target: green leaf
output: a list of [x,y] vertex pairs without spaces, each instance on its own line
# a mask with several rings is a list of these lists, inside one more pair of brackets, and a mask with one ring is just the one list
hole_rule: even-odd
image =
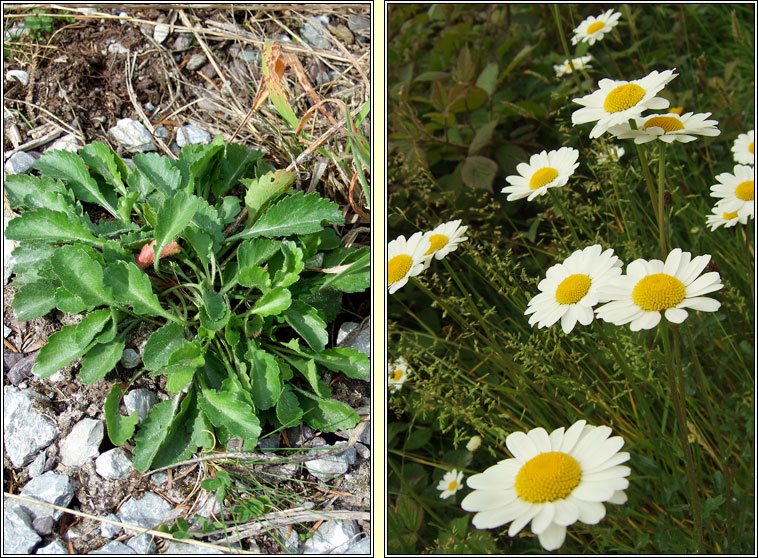
[[267,270],[262,267],[247,267],[240,269],[237,275],[237,281],[241,286],[258,288],[262,293],[268,293],[271,289],[271,279]]
[[16,275],[29,274],[40,277],[43,270],[48,269],[52,271],[51,258],[55,248],[52,244],[40,242],[24,242],[15,248],[12,253],[13,266],[12,270]]
[[171,355],[178,349],[189,342],[184,338],[184,329],[180,324],[174,323],[168,323],[152,333],[145,345],[143,351],[143,362],[146,369],[153,371],[157,370],[168,365]]
[[154,247],[155,258],[154,263],[155,268],[157,268],[160,255],[164,248],[180,234],[190,222],[199,208],[200,199],[193,195],[187,194],[183,192],[178,192],[166,200],[158,212],[155,230],[155,237],[156,243]]
[[136,425],[139,421],[139,413],[135,410],[131,415],[124,417],[119,411],[120,403],[125,392],[115,383],[106,399],[104,407],[108,436],[111,442],[116,446],[122,445],[133,435]]
[[204,266],[208,266],[213,250],[213,246],[214,240],[210,234],[193,225],[189,225],[184,231],[182,235],[187,241],[201,260]]
[[465,185],[470,188],[482,190],[490,190],[498,168],[496,162],[488,158],[476,155],[465,158],[461,170],[461,177]]
[[227,302],[224,296],[214,291],[209,290],[205,290],[203,294],[203,306],[200,307],[199,312],[201,325],[209,331],[219,331],[228,323],[231,313]]
[[113,187],[123,195],[126,195],[126,186],[123,181],[130,173],[128,166],[121,159],[110,147],[100,142],[93,142],[83,147],[79,152],[79,154],[86,164],[93,169],[105,179],[105,181]]
[[83,359],[79,373],[79,377],[84,385],[88,385],[102,378],[115,367],[120,360],[123,354],[125,346],[123,338],[106,343],[99,343],[92,348]]
[[233,188],[238,183],[240,178],[245,175],[248,168],[263,156],[263,152],[258,150],[253,150],[241,144],[227,144],[225,156],[222,160],[220,167],[221,173],[218,181],[212,185],[212,193],[218,198],[223,196]]
[[263,236],[268,238],[298,234],[307,234],[320,231],[324,223],[333,224],[344,224],[344,219],[338,205],[320,196],[316,193],[305,194],[300,191],[292,195],[287,196],[274,205],[270,206],[254,225],[238,234],[227,238],[226,242],[247,238]]
[[[329,274],[318,289],[331,287],[347,293],[361,292],[370,287],[370,247],[366,247],[356,250],[346,250],[341,254],[336,250],[324,257],[324,268],[338,272]],[[335,261],[333,254],[339,258]]]
[[192,454],[196,451],[198,446],[194,430],[197,419],[200,412],[197,406],[195,390],[191,389],[182,401],[179,411],[168,426],[168,434],[156,453],[151,464],[154,469],[170,465],[190,458]]
[[266,410],[276,405],[284,388],[277,361],[273,356],[262,350],[255,350],[252,346],[245,355],[252,364],[250,375],[252,386],[252,399],[256,409]]
[[40,206],[36,200],[41,196],[52,198],[58,196],[67,200],[70,207],[73,202],[69,193],[62,182],[48,177],[40,177],[24,174],[8,175],[4,177],[4,182],[5,192],[12,209],[33,209]]
[[95,306],[87,305],[77,296],[71,293],[62,286],[60,286],[55,293],[55,306],[63,312],[71,314],[77,314],[86,311],[92,310]]
[[428,428],[416,428],[407,438],[403,446],[403,450],[415,450],[427,446],[431,438],[432,433],[432,429]]
[[287,358],[287,360],[308,382],[315,393],[322,397],[329,397],[331,394],[331,390],[327,384],[320,379],[315,361],[312,359],[307,359]]
[[284,313],[285,320],[306,342],[313,350],[318,352],[323,351],[328,340],[328,333],[326,330],[326,324],[320,317],[315,308],[296,299]]
[[303,252],[294,242],[285,240],[281,245],[281,250],[284,257],[281,267],[277,269],[270,267],[269,270],[274,272],[274,276],[272,282],[272,287],[288,287],[297,281],[304,266],[303,257]]
[[222,204],[219,210],[219,216],[223,224],[226,225],[232,223],[240,213],[241,209],[241,204],[239,199],[234,196],[228,196],[223,198]]
[[297,349],[302,355],[310,358],[329,369],[337,372],[341,372],[351,378],[362,379],[366,379],[370,372],[370,362],[368,356],[364,353],[354,348],[342,347],[336,347],[317,352],[301,347]]
[[109,305],[113,304],[113,299],[103,282],[103,268],[101,264],[93,259],[86,251],[79,247],[67,245],[57,248],[52,257],[52,263],[54,271],[67,291],[77,296],[88,306]]
[[240,269],[259,266],[268,261],[279,249],[280,243],[266,238],[255,238],[255,239],[244,241],[240,243],[237,249],[237,260]]
[[50,336],[45,345],[41,348],[32,371],[40,379],[47,378],[86,353],[92,340],[102,329],[111,317],[110,310],[102,309],[85,316],[80,323],[63,327],[60,331]]
[[276,415],[282,427],[288,427],[297,424],[303,416],[303,411],[299,404],[298,399],[289,386],[285,386],[276,404]]
[[498,124],[498,120],[493,120],[476,128],[476,132],[469,146],[468,153],[470,155],[474,155],[489,144],[492,138],[494,131]]
[[41,279],[39,280],[22,286],[14,296],[13,301],[13,307],[15,311],[16,318],[20,321],[26,321],[46,314],[55,307],[55,293],[60,284],[57,280],[51,279]]
[[170,393],[176,393],[184,388],[192,379],[197,369],[203,367],[205,363],[204,355],[205,351],[201,346],[199,341],[194,341],[185,343],[175,350],[170,354],[168,365],[151,372],[151,376],[162,374],[167,375],[166,390]]
[[294,181],[296,176],[295,172],[283,170],[279,170],[269,172],[258,178],[248,179],[242,179],[241,182],[247,189],[245,197],[245,205],[248,211],[249,218],[249,222],[253,222],[258,213],[268,202],[276,198],[288,190]]
[[179,321],[177,318],[163,309],[157,297],[152,291],[152,285],[147,275],[133,262],[126,262],[120,261],[108,265],[104,272],[104,283],[112,289],[113,296],[119,303],[131,305],[135,313],[152,316],[161,316],[173,321]]
[[304,411],[303,420],[313,428],[325,432],[334,432],[353,428],[358,423],[360,419],[356,411],[346,404],[333,399],[324,399],[318,398],[301,390],[297,391],[303,395],[300,399],[300,404]]
[[[143,153],[133,156],[134,168],[141,173],[141,177],[134,177],[143,182],[135,183],[135,185],[139,191],[143,191],[146,196],[150,191],[144,192],[146,188],[149,190],[156,189],[166,196],[167,198],[171,198],[178,190],[182,179],[180,171],[174,166],[169,158],[161,156],[156,153]],[[130,174],[129,180],[130,184],[132,183]]]
[[272,290],[259,298],[251,310],[250,313],[262,316],[276,315],[281,313],[289,307],[291,303],[291,294],[289,290],[280,287]]
[[170,425],[179,406],[181,394],[177,394],[173,399],[161,402],[152,407],[141,425],[139,430],[135,436],[135,445],[133,465],[139,472],[145,472],[150,466],[155,456],[168,435]]
[[499,67],[497,62],[490,62],[481,72],[477,80],[476,85],[487,92],[489,96],[492,96],[495,90],[499,71]]
[[97,183],[90,175],[84,161],[75,153],[63,150],[46,151],[35,163],[35,168],[47,176],[64,180],[79,201],[99,204],[115,217],[121,219],[115,207],[115,196],[107,196],[101,192]]
[[9,221],[5,233],[6,238],[19,241],[40,240],[52,242],[80,242],[94,246],[103,247],[104,241],[96,239],[80,219],[49,209],[37,209],[25,212],[20,216]]
[[201,409],[207,416],[214,426],[228,428],[232,435],[251,441],[257,440],[261,432],[259,420],[250,406],[230,393],[224,391],[218,392],[212,389],[203,389],[198,401]]

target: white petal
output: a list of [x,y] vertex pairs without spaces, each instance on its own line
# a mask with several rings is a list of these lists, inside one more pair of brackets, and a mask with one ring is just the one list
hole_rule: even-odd
[[559,525],[566,526],[573,524],[577,521],[579,513],[578,506],[572,501],[568,499],[563,499],[555,502],[555,513],[553,521]]
[[487,511],[508,506],[516,497],[515,490],[513,493],[513,497],[509,499],[505,498],[503,491],[497,490],[474,490],[465,497],[461,503],[461,507],[467,511]]
[[550,551],[558,549],[564,543],[566,532],[566,528],[562,526],[552,523],[543,532],[538,535],[540,543],[544,549]]
[[543,453],[551,451],[550,441],[547,433],[544,428],[540,427],[528,431],[527,435],[534,444],[537,449],[539,453]]
[[610,503],[621,505],[627,502],[628,498],[624,491],[618,491],[607,501]]
[[568,429],[564,435],[562,445],[558,451],[566,453],[571,453],[574,447],[582,433],[586,424],[586,420],[580,420],[575,423]]
[[583,480],[571,493],[572,498],[584,501],[595,502],[601,502],[605,501],[613,495],[614,489],[608,483],[608,481],[590,482],[586,482]]
[[533,504],[528,504],[529,507],[518,517],[514,519],[509,528],[508,532],[509,536],[513,537],[520,532],[523,527],[531,521],[534,516],[539,512],[541,506]]
[[624,440],[619,435],[606,440],[604,443],[596,445],[593,451],[586,451],[582,454],[577,447],[577,452],[578,460],[583,471],[592,469],[601,465],[622,448],[624,444]]
[[506,437],[506,446],[516,459],[518,459],[522,464],[525,463],[537,455],[539,452],[537,448],[530,438],[524,432],[515,432]]
[[674,248],[668,255],[665,262],[664,267],[663,273],[671,276],[675,276],[679,268],[679,264],[681,259],[682,254],[682,250],[679,248]]
[[699,277],[690,284],[686,286],[686,297],[692,297],[699,296],[722,289],[723,285],[720,280],[720,276],[718,272],[709,272]]
[[536,534],[542,533],[552,523],[555,512],[555,507],[553,503],[549,502],[541,505],[539,511],[532,520],[531,527],[532,532]]
[[592,502],[577,500],[575,502],[579,509],[579,513],[578,520],[586,524],[597,524],[605,515],[605,508],[603,504],[598,502]]
[[610,458],[605,462],[595,468],[583,470],[583,474],[586,473],[594,473],[606,470],[616,466],[629,460],[631,455],[627,452],[620,452]]
[[669,322],[678,324],[683,322],[688,316],[687,311],[681,308],[670,308],[665,311],[664,315]]
[[559,451],[563,440],[565,428],[561,427],[551,432],[549,436],[551,448],[550,451]]
[[646,312],[641,316],[637,319],[633,320],[630,326],[631,331],[638,331],[642,329],[651,329],[656,326],[657,326],[660,321],[661,317],[660,312],[654,312]]
[[713,312],[718,310],[722,304],[718,301],[708,297],[695,297],[693,298],[687,298],[678,305],[679,308],[692,308],[693,310]]

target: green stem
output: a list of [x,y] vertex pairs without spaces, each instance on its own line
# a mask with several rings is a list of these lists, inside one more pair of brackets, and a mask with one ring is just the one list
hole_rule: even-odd
[[[646,184],[655,216],[657,220],[658,216],[656,199],[654,183],[645,152],[641,145],[635,143],[635,145],[641,165]],[[634,124],[634,120],[630,120],[630,124]]]
[[553,4],[553,13],[563,50],[566,56],[568,62],[571,68],[571,74],[579,91],[584,92],[580,81],[573,63],[572,57],[569,51],[568,46],[561,23],[558,6],[557,4]]
[[548,192],[551,197],[552,201],[557,205],[562,216],[566,222],[569,228],[577,247],[580,245],[580,241],[574,226],[571,216],[561,201],[559,195],[548,188]]
[[662,142],[660,146],[659,159],[658,186],[658,211],[659,241],[661,252],[661,258],[664,262],[668,253],[668,247],[666,235],[666,225],[665,220],[666,212],[664,206],[665,163],[665,152],[666,144]]

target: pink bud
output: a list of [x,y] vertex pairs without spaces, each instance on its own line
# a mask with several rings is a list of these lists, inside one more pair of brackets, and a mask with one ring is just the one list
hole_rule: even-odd
[[[154,260],[154,246],[157,242],[154,240],[142,247],[140,254],[136,258],[136,263],[140,268],[144,269],[153,264]],[[172,241],[161,252],[161,258],[181,252],[181,247],[176,242]]]

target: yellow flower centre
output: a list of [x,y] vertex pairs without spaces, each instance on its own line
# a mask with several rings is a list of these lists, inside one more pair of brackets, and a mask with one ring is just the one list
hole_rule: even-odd
[[397,382],[398,381],[403,377],[403,370],[399,369],[398,369],[394,371],[393,376],[393,381]]
[[637,84],[631,83],[616,87],[608,94],[604,102],[603,106],[607,113],[614,113],[629,109],[638,103],[645,95],[645,90]]
[[589,35],[594,33],[601,29],[605,26],[605,22],[601,21],[597,21],[587,27],[587,32],[585,32]]
[[535,172],[532,176],[529,183],[530,189],[535,190],[542,187],[551,182],[559,175],[558,171],[551,167],[544,167]]
[[723,219],[726,220],[730,220],[735,218],[738,216],[738,212],[727,212],[723,213]]
[[680,120],[674,117],[664,116],[654,116],[646,121],[643,126],[643,129],[647,129],[651,127],[659,127],[663,129],[665,133],[683,129],[684,127]]
[[754,183],[753,179],[748,181],[745,181],[739,184],[736,189],[735,194],[738,198],[744,201],[752,201],[754,198]]
[[591,285],[591,280],[586,274],[574,274],[563,280],[557,287],[555,296],[557,301],[561,304],[572,304],[576,303],[586,295]]
[[431,245],[429,249],[425,252],[425,256],[436,252],[442,248],[448,243],[449,239],[447,236],[440,234],[435,234],[430,236],[429,240]]
[[647,311],[659,311],[675,307],[685,298],[686,291],[683,283],[675,277],[663,273],[659,273],[646,276],[637,283],[633,289],[632,296],[634,303],[638,306]]
[[395,256],[389,260],[387,268],[388,274],[388,284],[392,284],[402,279],[409,271],[413,263],[413,261],[411,257],[405,254],[401,254],[396,256]]
[[681,107],[673,107],[669,109],[670,114],[671,113],[674,113],[680,115],[682,114],[683,110],[684,107],[680,106]]
[[548,452],[539,454],[523,465],[517,474],[515,486],[518,495],[522,500],[533,503],[551,502],[562,499],[568,496],[581,480],[582,472],[578,462],[571,456],[562,452]]
[[449,491],[454,491],[458,485],[457,481],[454,480],[449,483],[448,488]]
[[748,149],[751,154],[754,154],[754,142],[751,142],[749,145]]

